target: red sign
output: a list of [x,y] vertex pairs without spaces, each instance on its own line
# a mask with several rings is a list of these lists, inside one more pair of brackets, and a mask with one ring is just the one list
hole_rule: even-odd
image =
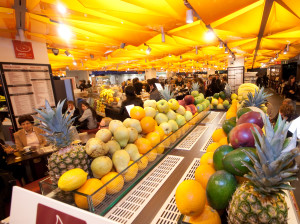
[[57,210],[49,207],[42,204],[38,203],[37,213],[36,220],[36,224],[86,224],[86,221],[82,220],[70,215]]
[[275,61],[275,64],[281,64],[281,61]]
[[16,57],[16,58],[29,59],[34,59],[34,55],[31,42],[28,42],[16,40],[12,40],[13,42],[14,49]]

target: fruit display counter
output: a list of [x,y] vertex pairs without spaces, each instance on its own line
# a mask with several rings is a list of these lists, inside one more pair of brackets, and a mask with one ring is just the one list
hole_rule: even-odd
[[[176,131],[175,131],[158,144],[127,167],[121,169],[118,174],[111,178],[102,186],[93,190],[93,194],[89,195],[76,191],[71,192],[63,191],[54,184],[50,177],[40,182],[41,191],[43,195],[62,201],[66,203],[79,206],[99,215],[104,215],[125,195],[133,188],[154,168],[168,155],[172,152],[172,151],[190,132],[196,128],[201,121],[210,115],[209,107],[207,109],[197,114],[189,121],[183,125]],[[139,169],[133,172],[132,170],[137,163],[139,168]],[[87,201],[88,203],[84,206],[77,201]],[[119,179],[119,177],[124,177],[124,181]],[[106,193],[103,194],[103,189],[106,189]],[[75,193],[75,203],[73,198]],[[134,172],[138,172],[137,174],[133,174]],[[76,194],[78,199],[76,202]],[[119,150],[123,152],[125,150]]]

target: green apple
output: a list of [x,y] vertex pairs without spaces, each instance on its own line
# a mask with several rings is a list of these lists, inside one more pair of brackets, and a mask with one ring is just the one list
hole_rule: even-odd
[[186,110],[185,109],[184,107],[180,105],[178,109],[177,108],[176,113],[183,115],[184,115]]
[[156,114],[156,110],[152,107],[146,107],[144,108],[145,112],[146,116],[145,114],[146,117],[150,117],[154,118]]
[[203,111],[204,107],[203,109],[203,104],[198,104],[197,106],[196,104],[197,111],[198,113],[202,111]]
[[172,129],[172,132],[176,132],[174,131],[178,130],[179,127],[178,126],[177,122],[174,120],[170,120],[167,122],[171,125]]
[[166,114],[162,113],[158,113],[155,117],[155,120],[157,123],[159,125],[164,122],[168,122],[168,118]]
[[169,107],[173,110],[177,110],[179,107],[179,102],[178,101],[174,99],[171,99],[167,102],[169,103]]
[[173,130],[172,129],[171,125],[167,122],[164,122],[159,125],[164,131],[165,135],[171,134],[169,133]]
[[155,109],[156,109],[156,101],[154,100],[146,100],[144,103],[144,108],[147,107],[151,107]]
[[159,112],[162,113],[166,113],[168,112],[170,108],[168,102],[165,100],[162,100],[158,101],[156,105]]
[[199,96],[199,92],[195,90],[191,92],[191,94],[194,98],[195,97]]
[[176,114],[173,110],[169,110],[166,115],[167,115],[168,119],[171,120],[175,120],[176,118]]
[[186,111],[184,116],[186,120],[186,121],[190,121],[193,117],[193,115],[191,111]]
[[217,106],[218,104],[218,100],[216,99],[212,99],[211,105],[212,103],[213,106]]
[[177,114],[176,119],[176,121],[179,127],[183,126],[186,122],[186,121],[185,117],[180,114]]

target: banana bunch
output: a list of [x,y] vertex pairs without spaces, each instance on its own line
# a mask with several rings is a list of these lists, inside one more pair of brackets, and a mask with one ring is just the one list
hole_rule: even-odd
[[247,96],[249,92],[251,92],[253,96],[254,94],[256,89],[258,92],[259,87],[252,83],[243,83],[245,84],[241,84],[238,89],[238,99],[239,101],[243,100],[248,99],[248,96]]
[[103,98],[107,99],[112,98],[113,98],[114,92],[112,89],[103,89],[100,93],[100,97]]

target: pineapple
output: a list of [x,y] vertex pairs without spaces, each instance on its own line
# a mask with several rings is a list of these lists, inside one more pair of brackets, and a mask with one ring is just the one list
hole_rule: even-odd
[[164,89],[159,91],[163,99],[166,99],[164,100],[168,101],[173,98],[174,98],[174,94],[175,93],[171,92],[171,87],[169,86],[165,86],[165,87]]
[[264,91],[264,87],[263,87],[258,90],[258,91],[255,89],[254,97],[250,91],[247,95],[248,97],[248,99],[243,102],[243,107],[251,107],[251,106],[255,107],[260,108],[264,107],[264,105],[267,101],[267,97],[271,96],[273,94],[268,94],[265,92]]
[[71,114],[62,114],[62,109],[65,100],[57,103],[57,108],[53,110],[49,104],[46,99],[45,109],[41,110],[35,110],[42,116],[36,118],[41,121],[41,129],[46,132],[45,136],[50,144],[56,147],[58,151],[54,153],[49,157],[48,162],[49,175],[53,183],[57,184],[59,178],[62,174],[68,170],[75,168],[80,168],[88,172],[88,166],[89,164],[88,155],[86,154],[84,146],[77,145],[77,146],[72,145],[73,137],[73,133],[71,129],[72,124],[75,118],[70,119]]
[[192,84],[192,90],[190,91],[198,91],[199,93],[200,85],[196,82]]
[[279,116],[276,127],[273,129],[268,119],[266,119],[265,128],[266,134],[261,137],[257,129],[253,133],[255,137],[255,143],[257,150],[258,157],[251,152],[244,151],[252,161],[254,165],[253,166],[246,163],[242,163],[251,171],[244,176],[250,180],[239,186],[233,195],[228,210],[228,223],[232,224],[239,223],[287,223],[288,209],[284,196],[284,190],[289,190],[293,189],[289,184],[289,182],[296,180],[298,169],[297,164],[291,165],[295,158],[295,157],[299,155],[298,150],[296,147],[296,132],[286,147],[285,137],[289,128],[289,124]]

